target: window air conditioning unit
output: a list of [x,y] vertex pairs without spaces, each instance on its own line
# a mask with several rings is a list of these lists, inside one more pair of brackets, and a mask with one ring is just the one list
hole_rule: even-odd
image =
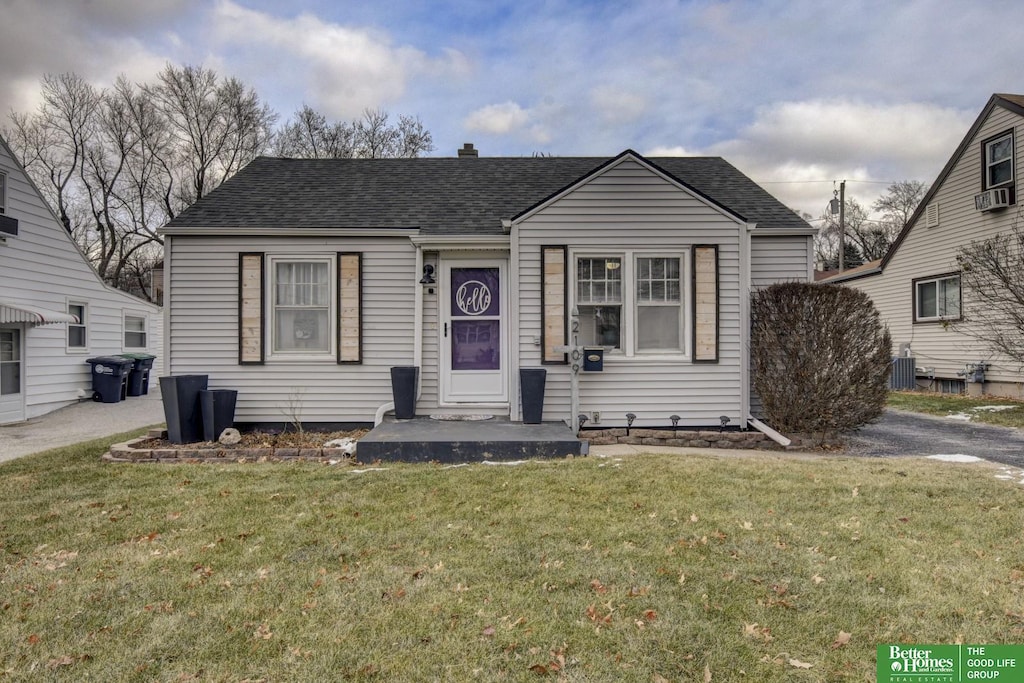
[[999,188],[988,190],[975,196],[975,202],[976,210],[985,212],[1008,207],[1010,203],[1009,188]]

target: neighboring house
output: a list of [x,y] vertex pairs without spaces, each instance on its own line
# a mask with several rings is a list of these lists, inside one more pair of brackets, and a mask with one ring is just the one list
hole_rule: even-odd
[[[986,305],[961,289],[960,270],[956,257],[960,249],[974,241],[987,239],[1009,230],[1014,223],[1023,220],[1017,200],[1016,181],[1024,172],[1024,95],[993,94],[884,258],[827,280],[861,289],[870,295],[892,334],[894,356],[913,357],[918,386],[945,392],[973,391],[1024,397],[1020,364],[993,355],[981,341],[964,333],[956,324],[969,320],[971,307]],[[973,368],[987,364],[984,384],[974,381]]]
[[310,160],[259,158],[164,227],[168,370],[173,374],[209,374],[211,387],[237,389],[239,423],[370,423],[392,407],[389,367],[420,367],[419,413],[492,413],[520,420],[519,368],[546,367],[545,420],[565,419],[570,413],[569,314],[578,307],[580,344],[605,347],[604,371],[580,373],[580,410],[600,425],[625,425],[627,412],[636,415],[635,426],[669,425],[669,415],[680,415],[679,426],[719,426],[721,415],[744,427],[749,413],[749,295],[751,288],[782,280],[807,280],[811,278],[814,229],[722,158],[646,158],[629,150],[613,158],[483,158],[468,144],[455,158]]
[[[162,317],[160,308],[105,285],[45,201],[5,142],[0,137],[0,425],[34,418],[92,395],[90,367],[86,358],[130,352],[158,353],[162,343]],[[159,356],[151,375],[159,373]]]

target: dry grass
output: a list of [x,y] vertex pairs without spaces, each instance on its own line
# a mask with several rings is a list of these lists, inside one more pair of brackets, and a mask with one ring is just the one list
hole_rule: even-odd
[[887,406],[891,408],[940,416],[963,415],[969,416],[971,421],[975,422],[1020,428],[1024,428],[1024,401],[1000,397],[986,396],[976,398],[960,395],[940,394],[932,392],[909,392],[889,392]]
[[0,673],[9,680],[148,680],[583,681],[701,681],[708,671],[715,681],[873,681],[875,648],[879,643],[1024,642],[1024,488],[996,479],[989,465],[953,465],[922,460],[792,459],[770,455],[739,459],[646,455],[617,460],[582,458],[507,466],[388,465],[379,469],[297,463],[244,466],[100,464],[103,441],[2,464],[0,514]]

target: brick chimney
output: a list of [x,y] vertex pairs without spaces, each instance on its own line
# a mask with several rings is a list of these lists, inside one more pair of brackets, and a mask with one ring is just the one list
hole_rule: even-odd
[[465,143],[463,147],[458,150],[458,158],[475,158],[479,156],[478,151],[474,147],[473,143]]

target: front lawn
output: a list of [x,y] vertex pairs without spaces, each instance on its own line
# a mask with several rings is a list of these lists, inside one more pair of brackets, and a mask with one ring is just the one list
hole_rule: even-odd
[[887,405],[892,408],[975,422],[1020,428],[1024,428],[1024,402],[1012,399],[988,396],[978,398],[958,395],[923,392],[891,391],[888,396]]
[[374,468],[304,463],[244,465],[111,465],[98,461],[106,443],[94,442],[0,465],[0,676],[10,680],[527,681],[874,681],[876,645],[887,643],[1024,643],[1024,489],[987,464],[958,465],[913,459],[792,458],[759,453],[743,458],[651,455],[456,467],[398,464]]

